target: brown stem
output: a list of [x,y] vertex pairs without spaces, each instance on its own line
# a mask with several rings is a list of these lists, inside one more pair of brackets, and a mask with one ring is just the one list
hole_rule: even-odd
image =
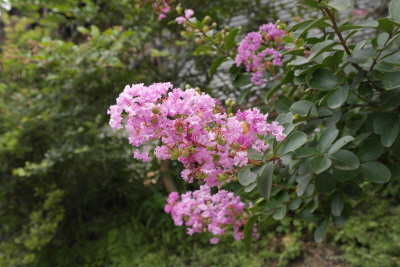
[[160,166],[160,174],[161,174],[164,185],[168,192],[177,192],[177,189],[174,183],[170,174],[169,168],[170,164],[170,160],[168,159],[166,160],[162,160]]
[[290,190],[290,188],[276,184],[272,184],[272,186],[282,188],[288,190]]
[[[370,71],[372,71],[375,65],[376,64],[379,57],[383,51],[383,50],[378,53],[378,54],[375,58],[372,65],[371,64]],[[389,37],[386,41],[384,45],[385,47],[387,43],[393,36],[398,30],[400,28],[396,28],[389,36]]]

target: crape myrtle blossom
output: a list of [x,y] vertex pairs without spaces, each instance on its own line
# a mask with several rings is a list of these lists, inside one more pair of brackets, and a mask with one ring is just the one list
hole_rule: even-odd
[[[156,147],[154,153],[157,158],[179,160],[185,167],[181,174],[184,180],[191,182],[195,179],[202,179],[210,187],[220,185],[220,181],[230,181],[241,167],[255,162],[248,157],[248,150],[253,149],[261,153],[267,149],[268,145],[265,140],[265,135],[270,135],[275,137],[277,141],[282,141],[286,136],[281,132],[285,129],[276,122],[266,123],[267,115],[262,114],[258,109],[254,108],[250,110],[238,111],[236,115],[226,113],[217,100],[204,93],[200,93],[194,89],[188,89],[184,91],[180,89],[174,89],[172,83],[157,83],[147,87],[142,84],[127,86],[117,99],[117,104],[110,107],[107,113],[111,115],[110,124],[113,129],[121,129],[124,125],[129,134],[129,143],[136,148],[155,139],[161,139],[162,144]],[[143,161],[150,161],[148,153],[135,150],[134,157]]]
[[247,34],[238,47],[238,53],[235,59],[236,65],[239,66],[244,65],[247,72],[252,72],[251,80],[254,84],[259,85],[263,84],[264,81],[262,77],[263,72],[269,71],[273,66],[282,66],[282,57],[279,52],[279,51],[271,47],[262,48],[264,47],[261,45],[272,45],[280,43],[283,35],[285,34],[285,30],[279,30],[277,24],[270,23],[259,26],[259,32],[251,32]]
[[[190,235],[197,233],[208,231],[215,236],[209,240],[212,245],[219,242],[218,236],[222,236],[226,234],[228,228],[232,227],[234,239],[240,241],[243,237],[242,227],[246,224],[247,213],[245,211],[245,205],[238,196],[235,197],[233,193],[222,190],[212,196],[210,187],[206,185],[202,185],[199,190],[192,192],[187,192],[181,195],[181,201],[177,192],[171,192],[167,200],[167,204],[164,209],[166,213],[170,213],[174,221],[175,225],[180,226],[184,224],[187,228],[187,233]],[[258,238],[256,225],[253,229],[253,238]]]
[[194,15],[194,11],[192,9],[188,9],[184,11],[185,15],[186,16],[181,16],[176,18],[175,21],[177,21],[178,24],[183,24]]

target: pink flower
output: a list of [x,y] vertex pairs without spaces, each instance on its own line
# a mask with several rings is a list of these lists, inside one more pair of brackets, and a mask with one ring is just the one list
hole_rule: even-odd
[[175,21],[177,21],[178,24],[183,24],[189,19],[193,16],[194,12],[192,9],[189,9],[185,10],[185,15],[184,17],[182,16],[176,18]]
[[[147,87],[142,84],[127,86],[117,99],[117,104],[110,107],[108,112],[111,116],[110,126],[118,130],[124,126],[129,134],[128,139],[130,144],[135,147],[142,146],[152,140],[161,139],[162,144],[154,149],[154,154],[157,158],[178,160],[186,167],[181,173],[182,178],[190,183],[197,179],[201,179],[210,187],[220,185],[220,181],[231,181],[236,169],[247,165],[248,159],[247,150],[252,148],[262,153],[269,146],[264,140],[265,135],[275,136],[277,140],[283,140],[286,136],[281,132],[285,129],[276,122],[267,123],[267,116],[263,114],[257,109],[238,111],[236,115],[225,113],[219,102],[204,93],[199,93],[193,89],[182,90],[173,88],[171,83],[157,83]],[[141,153],[136,149],[134,157],[143,161],[150,161],[148,153]]]
[[192,9],[188,9],[186,10],[185,11],[185,18],[188,19],[194,15],[194,11]]
[[[219,242],[218,236],[226,235],[228,231],[232,230],[235,240],[239,240],[243,238],[242,228],[246,223],[245,219],[247,215],[244,210],[245,206],[238,196],[235,197],[233,193],[222,190],[212,196],[210,187],[206,185],[202,185],[199,190],[192,192],[188,192],[181,195],[181,200],[179,200],[179,196],[176,192],[170,193],[167,200],[168,204],[164,208],[167,213],[170,213],[174,221],[175,225],[179,226],[184,224],[187,228],[188,235],[205,231],[211,232],[214,236],[210,240],[211,245]],[[256,228],[252,230],[256,233]]]

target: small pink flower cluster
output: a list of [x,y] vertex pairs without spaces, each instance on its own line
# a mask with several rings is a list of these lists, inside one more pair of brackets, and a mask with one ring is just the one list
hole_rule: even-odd
[[177,21],[178,24],[183,24],[189,19],[193,16],[194,12],[192,9],[188,9],[186,10],[185,11],[185,16],[181,16],[176,18],[175,21]]
[[[185,168],[181,174],[183,179],[192,183],[194,178],[204,180],[208,186],[219,186],[221,181],[229,181],[236,175],[235,169],[242,167],[253,161],[248,158],[248,150],[251,148],[262,153],[269,147],[263,137],[268,134],[275,137],[277,141],[282,141],[286,136],[281,132],[285,129],[275,121],[270,124],[266,122],[267,116],[260,113],[258,109],[247,110],[242,112],[239,110],[236,115],[225,113],[219,102],[204,93],[200,93],[193,89],[188,89],[184,92],[180,89],[173,89],[172,83],[157,83],[147,87],[142,84],[127,86],[117,99],[117,104],[110,107],[108,112],[111,116],[110,123],[111,127],[117,129],[122,128],[123,117],[126,117],[126,129],[129,133],[129,143],[137,147],[149,141],[161,138],[163,144],[155,148],[155,153],[156,158],[178,160],[183,163]],[[150,159],[147,152],[141,153],[136,149],[134,157],[143,161],[149,161]]]
[[159,4],[155,2],[153,5],[153,8],[154,6],[155,10],[158,10],[159,16],[159,18],[157,19],[161,20],[166,17],[166,13],[168,13],[171,9],[171,7],[168,2],[163,0],[162,3]]
[[[233,225],[233,234],[236,240],[240,240],[244,237],[241,229],[246,223],[246,218],[247,214],[244,212],[245,204],[241,202],[240,197],[234,197],[233,193],[222,190],[211,196],[210,187],[206,185],[202,185],[199,190],[192,192],[188,192],[181,195],[181,200],[178,201],[180,195],[176,192],[170,193],[165,208],[165,213],[170,213],[174,221],[175,225],[180,226],[184,223],[188,228],[187,234],[191,235],[205,231],[209,231],[215,236],[209,240],[211,244],[215,244],[220,241],[216,236],[224,236],[228,227]],[[256,226],[253,229],[253,238],[258,238]]]
[[272,23],[268,23],[259,27],[259,32],[249,32],[238,47],[238,53],[235,59],[237,66],[244,65],[247,72],[252,72],[251,81],[257,85],[262,85],[264,81],[262,77],[262,73],[269,70],[274,66],[282,66],[282,57],[279,52],[273,48],[268,47],[260,51],[261,44],[265,44],[269,47],[269,44],[277,44],[281,42],[282,37],[285,33],[284,30],[278,30],[276,25]]

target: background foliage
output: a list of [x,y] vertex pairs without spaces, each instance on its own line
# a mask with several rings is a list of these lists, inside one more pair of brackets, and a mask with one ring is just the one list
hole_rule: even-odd
[[[187,236],[184,229],[175,227],[163,210],[167,191],[176,188],[181,192],[197,186],[182,184],[179,174],[181,167],[175,163],[153,161],[146,165],[132,159],[132,151],[122,133],[116,134],[109,129],[107,110],[126,84],[171,81],[175,86],[191,84],[223,100],[232,95],[243,105],[257,105],[257,98],[267,99],[275,104],[262,107],[283,122],[294,115],[295,120],[285,122],[296,126],[298,131],[308,134],[303,143],[294,149],[286,145],[278,155],[295,150],[304,154],[298,163],[313,171],[313,179],[325,181],[321,186],[315,181],[316,193],[305,193],[301,212],[314,205],[316,195],[324,203],[337,203],[327,195],[336,189],[342,208],[335,216],[339,218],[351,203],[359,214],[338,230],[332,228],[327,231],[337,246],[341,246],[345,254],[343,259],[356,266],[364,266],[365,260],[372,266],[395,266],[400,253],[399,248],[400,233],[395,223],[398,218],[398,158],[400,146],[399,138],[387,136],[387,127],[397,127],[398,105],[396,75],[398,71],[398,41],[387,38],[396,34],[384,18],[377,22],[379,34],[371,40],[373,51],[363,42],[349,46],[353,53],[348,59],[349,63],[360,64],[366,73],[361,79],[349,65],[346,70],[338,65],[345,53],[335,49],[334,35],[326,31],[320,39],[308,38],[304,29],[324,27],[327,20],[307,20],[293,27],[295,34],[287,43],[293,43],[295,49],[286,56],[291,65],[280,83],[268,83],[265,88],[248,88],[248,76],[239,69],[231,69],[233,86],[210,86],[212,78],[221,74],[205,75],[216,58],[212,50],[201,50],[189,33],[185,35],[181,26],[166,23],[175,18],[174,14],[160,22],[150,5],[139,6],[138,2],[121,0],[47,1],[10,1],[12,10],[2,9],[2,24],[0,100],[0,266],[264,266],[268,264],[286,265],[291,259],[307,254],[306,243],[313,238],[314,223],[305,224],[295,218],[272,215],[259,223],[262,239],[253,245],[253,254],[245,254],[243,244],[226,238],[220,246],[209,247],[207,235]],[[267,21],[275,21],[277,12],[267,3],[259,1],[208,1],[196,1],[185,7],[194,9],[199,19],[209,15],[217,24],[216,29],[221,31],[236,13],[249,17],[248,27],[236,32],[236,39]],[[349,168],[338,168],[325,176],[321,166],[310,163],[305,157],[311,155],[324,161],[328,158],[335,164],[334,154],[347,152],[329,152],[335,130],[324,127],[334,124],[341,131],[338,137],[355,136],[341,151],[350,151],[359,171],[350,174]],[[368,172],[376,167],[369,164],[387,165],[391,173],[391,183],[385,175],[368,179]],[[270,195],[281,205],[288,205],[287,197],[276,191]],[[319,51],[319,56],[303,59],[304,45],[310,46],[313,52]],[[361,26],[341,25],[343,32],[358,30]],[[260,201],[253,211],[268,209],[270,204]],[[325,76],[330,80],[331,88],[315,77]],[[308,148],[319,146],[319,152],[300,148],[308,140]],[[387,91],[372,90],[371,81]],[[256,201],[259,196],[255,190],[248,198]],[[326,219],[332,210],[320,209]],[[238,191],[241,185],[231,185],[231,189]],[[327,42],[321,49],[316,44],[322,41]],[[357,173],[363,173],[367,180],[357,177]],[[384,238],[389,232],[392,238],[390,242]],[[299,192],[289,191],[291,199]],[[344,101],[339,95],[347,91]],[[388,202],[381,202],[379,198],[388,198]],[[293,9],[293,16],[302,17]],[[363,199],[368,203],[357,205]],[[303,1],[310,5],[315,1]]]

